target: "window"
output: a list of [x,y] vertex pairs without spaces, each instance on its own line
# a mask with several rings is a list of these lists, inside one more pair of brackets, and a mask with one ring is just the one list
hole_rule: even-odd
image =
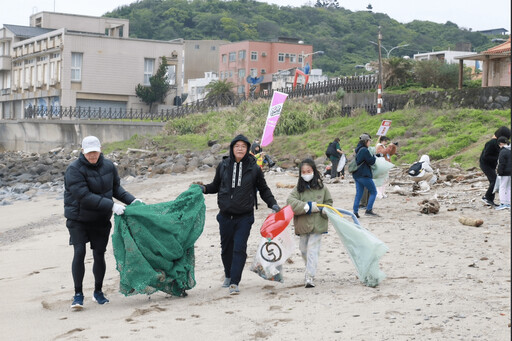
[[144,85],[150,86],[150,82],[149,80],[150,78],[153,74],[155,59],[144,58]]
[[246,57],[246,52],[245,50],[242,50],[238,51],[238,59],[240,60],[244,60]]
[[251,68],[250,71],[250,76],[252,77],[256,77],[257,75],[257,69],[253,68]]
[[242,94],[245,93],[245,87],[244,85],[240,85],[239,87],[238,85],[238,94]]
[[284,62],[285,56],[285,54],[283,53],[279,53],[278,56],[278,62]]
[[229,55],[229,62],[235,62],[236,60],[236,52],[230,52]]
[[302,64],[303,60],[303,55],[301,54],[299,54],[298,59],[298,63]]
[[258,52],[252,51],[251,54],[251,61],[257,61],[258,59]]
[[229,71],[229,78],[232,78],[233,76],[233,71]]
[[198,44],[197,44],[193,47],[197,50],[201,49],[200,48],[200,45]]
[[176,83],[176,65],[168,65],[166,68],[166,80],[169,85],[175,85]]
[[216,46],[211,46],[210,50],[211,48],[211,51],[215,51],[216,50]]
[[242,79],[246,78],[245,77],[245,69],[239,69],[238,72],[238,77]]
[[72,51],[71,58],[71,81],[80,82],[81,80],[81,73],[82,65],[83,53],[73,53]]
[[288,60],[292,63],[296,63],[297,59],[296,61],[297,57],[296,59],[296,54],[290,54],[289,57],[290,55],[290,60]]
[[224,54],[222,56],[222,62],[225,63],[227,62],[227,56],[228,55]]

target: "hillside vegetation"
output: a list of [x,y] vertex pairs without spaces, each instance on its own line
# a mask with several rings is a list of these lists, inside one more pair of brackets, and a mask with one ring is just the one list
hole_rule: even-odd
[[[510,110],[443,109],[413,108],[371,116],[362,110],[356,112],[350,117],[340,117],[340,108],[338,103],[332,102],[326,105],[315,102],[310,103],[288,100],[285,104],[279,121],[275,131],[273,143],[264,149],[278,161],[301,159],[307,156],[312,157],[322,157],[328,144],[336,137],[340,137],[342,149],[350,156],[357,143],[359,135],[366,132],[374,137],[383,119],[392,120],[392,125],[387,135],[394,141],[399,141],[399,153],[391,159],[395,164],[412,163],[422,154],[429,154],[432,160],[445,160],[465,168],[477,167],[479,155],[485,143],[499,126],[511,126]],[[191,115],[168,122],[162,135],[154,136],[134,136],[131,140],[106,145],[105,152],[123,149],[129,147],[165,150],[172,152],[200,151],[208,149],[207,144],[209,140],[216,140],[220,143],[228,143],[237,134],[242,133],[252,140],[261,138],[268,111],[269,101],[261,100],[253,102],[245,102],[235,109]]]
[[[323,56],[315,56],[314,67],[321,69],[330,76],[351,76],[356,70],[358,74],[366,71],[355,67],[378,59],[377,47],[369,41],[377,42],[378,26],[382,28],[382,45],[389,50],[397,45],[410,44],[406,47],[395,49],[390,56],[401,56],[440,50],[455,50],[456,43],[470,43],[473,51],[480,52],[497,44],[491,42],[492,37],[460,27],[449,21],[444,24],[415,20],[409,23],[402,24],[385,14],[370,12],[364,9],[354,12],[342,8],[320,8],[308,6],[294,7],[272,5],[252,0],[140,0],[129,5],[120,7],[104,15],[111,17],[125,18],[130,20],[130,36],[136,38],[170,40],[179,38],[188,39],[222,39],[234,42],[245,40],[269,41],[278,37],[291,37],[301,39],[307,44],[312,44],[315,51],[325,51]],[[382,49],[384,58],[387,53]]]

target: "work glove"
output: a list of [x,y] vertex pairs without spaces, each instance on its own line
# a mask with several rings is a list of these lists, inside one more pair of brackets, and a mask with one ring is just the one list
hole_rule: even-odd
[[305,204],[304,209],[306,212],[306,214],[310,214],[312,213],[319,212],[319,208],[317,207],[317,203],[315,202],[310,202],[310,201]]
[[327,218],[326,208],[324,207],[320,207],[322,208],[318,208],[320,209],[320,213],[321,213],[323,217]]
[[125,209],[126,208],[122,205],[115,203],[114,202],[112,209],[113,212],[117,215],[122,215],[124,213]]
[[139,202],[143,204],[145,203],[141,200],[137,198],[135,199],[130,203],[133,204],[136,202]]
[[282,209],[279,207],[280,206],[276,204],[272,206],[272,210],[275,212],[278,212]]
[[383,157],[383,154],[382,153],[378,153],[374,155],[377,157]]

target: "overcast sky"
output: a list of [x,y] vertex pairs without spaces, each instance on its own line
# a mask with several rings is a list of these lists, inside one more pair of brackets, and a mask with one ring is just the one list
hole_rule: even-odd
[[[474,31],[496,28],[504,28],[510,31],[511,23],[511,0],[487,0],[483,1],[467,0],[372,0],[339,0],[339,5],[352,11],[364,10],[369,3],[373,6],[373,12],[385,13],[392,18],[402,23],[406,23],[415,20],[426,20],[438,23],[453,22],[460,27],[470,28]],[[29,25],[29,16],[40,11],[53,11],[65,13],[99,16],[120,6],[135,2],[128,0],[2,0],[0,7],[0,24]],[[317,0],[261,0],[259,1],[286,6],[299,6],[307,4],[314,4]]]

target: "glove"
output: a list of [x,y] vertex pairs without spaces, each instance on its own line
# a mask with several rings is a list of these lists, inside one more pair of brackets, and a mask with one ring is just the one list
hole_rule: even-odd
[[276,204],[272,206],[272,210],[275,212],[278,212],[282,209],[279,207],[280,206]]
[[320,210],[317,206],[317,203],[315,202],[311,202],[311,213],[315,213],[320,212]]
[[206,188],[203,182],[198,181],[191,183],[194,184],[199,185],[201,189],[203,194],[205,193],[206,189]]
[[399,142],[394,142],[393,144],[397,146],[398,146]]
[[122,205],[115,203],[114,202],[112,209],[113,212],[117,215],[122,215],[124,213],[125,209],[126,208]]
[[318,208],[320,209],[320,213],[321,213],[323,217],[327,217],[327,214],[325,208],[321,207],[322,208]]
[[383,154],[379,153],[375,154],[376,157],[383,157]]
[[135,199],[130,203],[133,204],[136,202],[139,202],[143,204],[145,203],[141,200],[137,198]]

